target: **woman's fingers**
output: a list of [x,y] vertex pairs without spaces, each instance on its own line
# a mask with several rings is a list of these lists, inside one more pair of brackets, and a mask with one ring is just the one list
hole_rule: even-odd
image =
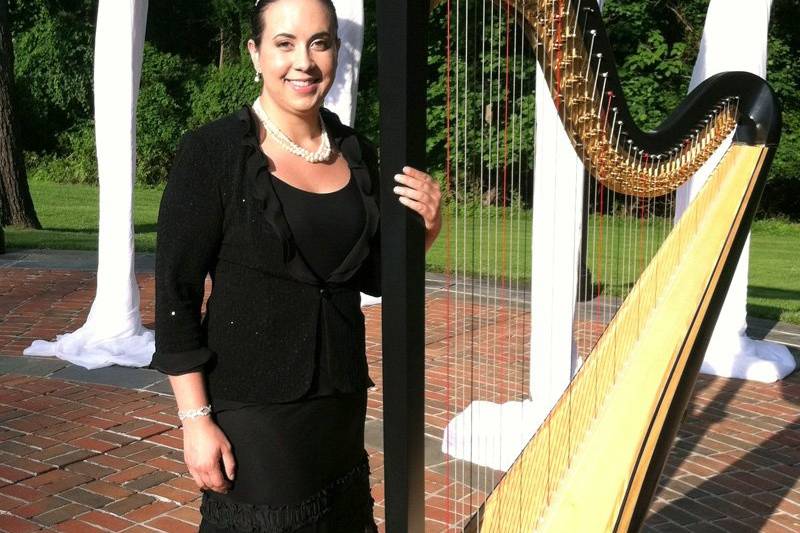
[[226,492],[229,488],[229,483],[224,478],[222,474],[222,470],[218,461],[216,464],[203,467],[201,476],[203,481],[207,488],[216,492]]
[[[439,184],[428,175],[419,171],[415,171],[411,174],[395,174],[395,181],[406,185],[410,188],[423,191],[433,195],[440,194]],[[411,167],[403,167],[407,169]]]
[[440,207],[441,193],[438,183],[426,173],[407,166],[402,168],[404,173],[395,175],[395,181],[405,186],[395,186],[393,190],[399,197],[401,203],[420,214],[423,218],[426,229],[431,230],[437,227]]
[[197,486],[201,490],[207,488],[204,483],[200,474],[195,468],[189,467],[188,469],[193,479]]
[[431,210],[429,206],[424,203],[417,201],[411,199],[403,196],[399,196],[399,201],[404,205],[415,211],[420,214],[425,222],[426,228],[430,228],[432,223]]
[[230,446],[228,446],[223,448],[222,455],[222,459],[225,470],[226,476],[229,480],[233,480],[235,475],[235,470],[236,466],[235,459]]
[[209,476],[211,483],[210,488],[217,492],[226,492],[229,488],[229,483],[224,477],[222,471],[221,465],[218,463],[209,470]]
[[402,170],[404,174],[405,174],[415,179],[422,181],[428,181],[433,179],[428,174],[424,172],[409,166],[404,166]]
[[414,200],[426,202],[430,202],[431,199],[429,194],[426,192],[408,187],[395,186],[393,190],[396,194],[410,198]]

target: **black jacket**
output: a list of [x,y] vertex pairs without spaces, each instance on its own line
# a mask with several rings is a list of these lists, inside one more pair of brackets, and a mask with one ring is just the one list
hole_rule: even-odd
[[[319,279],[298,254],[269,174],[266,157],[259,148],[257,120],[248,107],[183,136],[162,199],[159,213],[156,261],[156,350],[150,367],[174,376],[203,366],[212,398],[264,403],[290,401],[306,394],[313,379],[317,351],[329,373],[329,384],[344,392],[356,392],[370,385],[365,354],[364,317],[360,309],[359,290],[376,296],[380,291],[379,202],[377,163],[374,149],[350,128],[341,124],[335,114],[322,110],[332,144],[342,152],[360,189],[366,215],[363,233],[341,265],[325,280]],[[212,287],[204,319],[200,317],[206,274],[211,275]]]

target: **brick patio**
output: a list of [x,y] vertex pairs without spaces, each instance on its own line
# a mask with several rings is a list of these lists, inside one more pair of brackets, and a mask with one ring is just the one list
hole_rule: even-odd
[[[199,494],[182,464],[181,437],[174,413],[174,402],[162,378],[147,370],[117,369],[113,375],[141,384],[124,386],[86,382],[102,372],[86,373],[56,360],[21,358],[21,351],[33,341],[76,329],[83,323],[94,293],[94,273],[86,270],[53,270],[29,268],[0,268],[0,358],[5,372],[0,375],[0,531],[195,531],[199,520]],[[671,456],[647,525],[647,531],[746,532],[800,532],[800,374],[774,385],[701,377],[685,422]],[[444,322],[446,301],[440,292],[432,291],[428,299],[428,389],[427,436],[430,451],[426,476],[428,531],[444,531],[449,510],[471,508],[468,500],[455,507],[447,497],[479,494],[453,480],[441,454],[434,453],[450,410],[456,408],[444,392],[443,370],[448,358],[447,339],[459,331],[459,322],[448,328]],[[383,457],[381,451],[381,392],[379,387],[369,394],[367,433],[377,518],[383,517]],[[488,307],[475,311],[483,316],[477,333],[487,339],[498,334],[524,349],[527,315],[517,310],[495,313]],[[524,360],[506,356],[501,376],[483,372],[485,381],[519,382],[516,388],[487,389],[496,402],[519,397],[526,388]],[[368,308],[368,357],[373,379],[380,384],[379,307]],[[139,274],[144,323],[152,327],[153,274]],[[458,354],[458,341],[451,341],[450,357]]]

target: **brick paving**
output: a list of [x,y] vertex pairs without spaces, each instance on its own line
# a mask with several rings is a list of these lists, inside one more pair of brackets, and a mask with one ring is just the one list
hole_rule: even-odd
[[[174,401],[163,386],[140,389],[59,379],[53,377],[8,372],[0,375],[0,531],[20,531],[195,531],[199,522],[199,494],[182,464],[181,435],[174,414]],[[669,461],[646,525],[647,532],[785,532],[800,530],[800,373],[773,385],[702,377]],[[465,406],[467,394],[451,390],[448,400],[445,368],[455,369],[467,347],[459,344],[458,335],[470,334],[480,348],[472,356],[484,384],[482,398],[497,401],[520,398],[526,389],[525,358],[507,353],[525,353],[528,315],[513,305],[499,312],[490,305],[468,309],[480,318],[477,328],[462,318],[447,326],[445,297],[435,292],[428,296],[426,431],[430,451],[435,452],[449,413]],[[94,293],[94,272],[29,268],[0,268],[0,357],[15,363],[30,341],[77,329],[84,321]],[[442,456],[430,452],[426,471],[427,531],[443,531],[456,509],[465,514],[479,502],[481,491],[452,480]],[[377,519],[383,518],[383,459],[380,440],[382,398],[379,387],[369,393],[367,429]],[[368,358],[373,379],[380,384],[379,307],[368,308]],[[152,328],[153,274],[138,274],[144,323]],[[584,344],[600,329],[593,325],[583,328]],[[501,367],[489,364],[489,355],[503,358]],[[483,469],[489,485],[499,474]],[[509,351],[493,349],[497,337]],[[489,386],[498,383],[516,383],[511,388]]]

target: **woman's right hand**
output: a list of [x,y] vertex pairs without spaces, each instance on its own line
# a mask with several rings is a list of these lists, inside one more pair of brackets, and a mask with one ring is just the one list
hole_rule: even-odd
[[[207,489],[217,492],[226,493],[230,488],[235,472],[235,461],[230,443],[221,429],[209,416],[203,416],[183,421],[183,433],[184,461],[197,486],[202,490]],[[221,466],[224,465],[224,474]]]

